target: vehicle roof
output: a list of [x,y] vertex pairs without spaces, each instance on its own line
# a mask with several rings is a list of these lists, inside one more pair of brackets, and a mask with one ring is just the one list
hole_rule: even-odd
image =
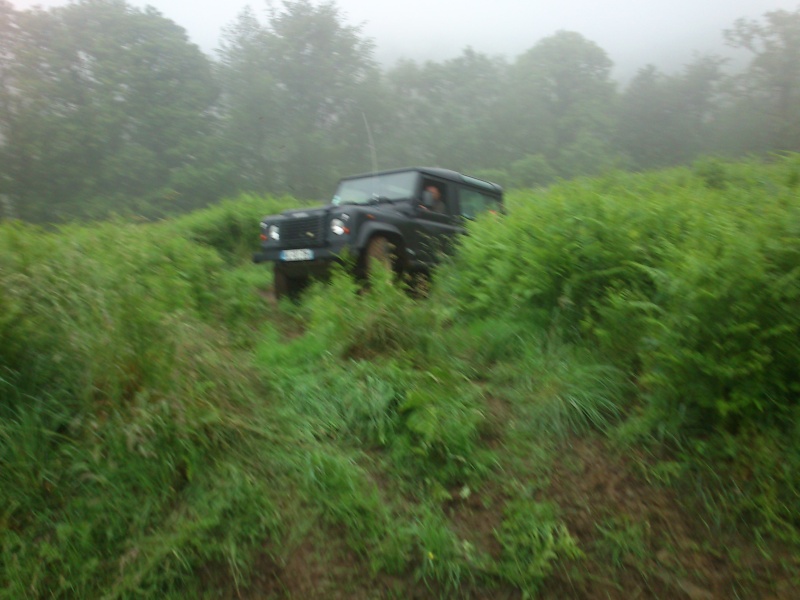
[[435,167],[405,167],[365,173],[344,177],[340,180],[342,181],[372,176],[391,174],[412,171],[420,172],[423,175],[427,175],[488,190],[497,193],[502,193],[502,187],[497,184],[447,169]]

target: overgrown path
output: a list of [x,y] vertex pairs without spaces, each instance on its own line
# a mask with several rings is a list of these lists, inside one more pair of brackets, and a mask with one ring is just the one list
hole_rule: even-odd
[[[684,484],[675,484],[671,470],[678,465],[641,448],[623,444],[601,432],[588,431],[578,435],[532,439],[519,431],[527,417],[525,408],[493,394],[493,385],[480,377],[471,383],[482,391],[480,443],[495,456],[492,471],[474,485],[453,482],[435,503],[466,554],[488,556],[495,565],[502,561],[504,549],[498,538],[508,504],[521,495],[557,507],[561,520],[582,551],[579,557],[561,560],[537,588],[536,597],[545,599],[644,598],[703,600],[737,598],[795,599],[800,591],[798,555],[777,542],[755,546],[751,537],[709,521],[714,516]],[[274,548],[261,554],[252,586],[236,593],[246,598],[478,598],[523,598],[523,590],[498,576],[496,570],[471,561],[472,572],[454,590],[444,581],[428,580],[420,575],[425,556],[410,560],[402,571],[392,574],[372,569],[370,555],[354,550],[350,532],[343,525],[332,525],[320,517],[312,522],[275,556]],[[381,497],[401,515],[412,510],[421,493],[431,493],[428,484],[399,480],[384,449],[364,448],[358,460]],[[295,321],[285,340],[296,340],[308,332]]]

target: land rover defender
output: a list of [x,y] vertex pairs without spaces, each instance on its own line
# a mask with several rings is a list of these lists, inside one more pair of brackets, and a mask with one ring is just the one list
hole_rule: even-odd
[[445,169],[415,167],[390,170],[347,177],[341,179],[330,204],[316,208],[287,210],[280,214],[266,217],[261,221],[261,250],[254,255],[254,262],[273,262],[276,296],[296,295],[312,277],[325,275],[332,263],[347,255],[354,258],[358,276],[366,276],[378,265],[391,268],[398,275],[430,272],[441,254],[452,251],[454,237],[465,232],[465,222],[488,210],[499,212],[503,210],[502,188],[496,184]]

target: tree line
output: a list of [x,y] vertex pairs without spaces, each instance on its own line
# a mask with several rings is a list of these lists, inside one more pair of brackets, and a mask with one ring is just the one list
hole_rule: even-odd
[[404,60],[382,69],[373,58],[373,42],[345,20],[334,2],[287,0],[260,19],[248,8],[224,29],[216,57],[209,57],[187,38],[185,30],[152,8],[138,9],[121,0],[78,0],[64,7],[18,11],[6,0],[0,0],[0,214],[40,223],[131,213],[149,218],[191,210],[242,191],[322,199],[340,175],[415,164],[436,165],[477,174],[511,187],[546,185],[560,178],[597,174],[611,168],[642,170],[681,164],[703,155],[736,156],[800,150],[800,9],[766,12],[760,20],[739,19],[721,34],[729,45],[747,53],[747,63],[735,69],[719,56],[699,56],[674,74],[644,65],[624,87],[612,80],[613,63],[603,49],[577,32],[558,31],[513,59],[489,56],[468,47],[452,60],[419,62]]

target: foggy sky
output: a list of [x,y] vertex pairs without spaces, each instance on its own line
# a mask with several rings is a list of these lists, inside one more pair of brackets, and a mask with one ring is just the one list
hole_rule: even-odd
[[[544,38],[560,30],[575,31],[599,45],[616,64],[615,75],[626,77],[647,64],[654,64],[668,72],[676,70],[699,53],[727,53],[721,33],[741,17],[760,19],[766,12],[779,9],[794,10],[800,7],[800,0],[561,0],[557,2],[538,0],[407,0],[385,3],[374,0],[335,0],[344,22],[350,25],[361,25],[362,36],[372,39],[375,44],[375,58],[385,66],[392,66],[399,58],[442,60],[458,56],[467,45],[479,52],[512,60]],[[250,5],[259,17],[265,16],[268,1],[261,0],[128,0],[129,4],[139,6],[150,5],[187,30],[190,38],[209,54],[213,54],[223,27],[232,23],[245,6]],[[47,7],[67,4],[68,0],[10,0],[17,10],[37,5]]]

